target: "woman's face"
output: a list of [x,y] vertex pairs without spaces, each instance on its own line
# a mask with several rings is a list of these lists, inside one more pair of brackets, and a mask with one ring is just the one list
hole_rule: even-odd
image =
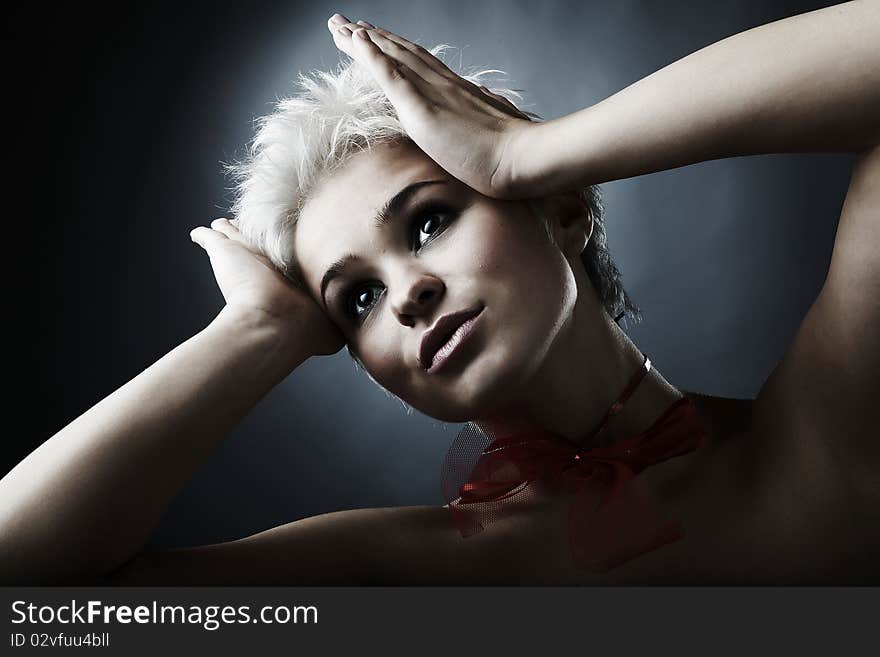
[[[357,155],[321,183],[304,206],[296,230],[294,253],[309,291],[344,335],[373,378],[383,387],[427,415],[448,422],[465,422],[512,403],[541,365],[560,329],[572,313],[577,293],[574,274],[564,253],[549,240],[544,228],[525,202],[499,200],[486,197],[446,173],[411,142],[381,145]],[[422,336],[443,315],[482,308],[468,336],[435,371],[427,371],[419,359]],[[438,180],[412,188],[401,204],[392,204],[387,223],[377,228],[374,218],[390,199],[410,185]],[[322,296],[322,279],[334,263],[350,255],[354,256],[336,277],[330,277]]]

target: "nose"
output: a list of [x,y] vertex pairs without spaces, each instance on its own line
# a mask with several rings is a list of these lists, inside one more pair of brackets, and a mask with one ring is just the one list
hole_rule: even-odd
[[445,290],[445,286],[442,281],[435,276],[422,272],[412,276],[403,286],[397,296],[392,299],[391,308],[402,325],[414,327],[417,317],[430,317],[433,313]]

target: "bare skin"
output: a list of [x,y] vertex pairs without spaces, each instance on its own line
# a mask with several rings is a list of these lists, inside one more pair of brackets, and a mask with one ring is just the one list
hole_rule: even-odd
[[[531,124],[491,95],[458,82],[400,36],[374,29],[360,45],[331,26],[336,45],[368,66],[397,108],[420,149],[380,149],[361,156],[386,165],[377,172],[365,158],[329,179],[304,212],[296,239],[307,289],[288,287],[260,256],[249,250],[232,223],[221,220],[192,234],[208,254],[228,306],[212,324],[37,448],[0,482],[0,577],[7,582],[342,584],[700,584],[865,583],[880,578],[871,557],[880,547],[880,453],[873,379],[880,363],[880,343],[871,329],[880,321],[880,149],[880,51],[876,5],[856,1],[742,32],[680,60],[590,108],[544,124]],[[682,393],[693,400],[710,438],[705,448],[651,467],[642,474],[672,515],[683,519],[688,536],[601,576],[572,569],[564,533],[568,496],[546,494],[514,516],[467,540],[460,539],[443,507],[356,509],[308,518],[229,543],[147,553],[141,548],[171,499],[229,428],[275,384],[308,357],[354,344],[374,377],[405,400],[440,417],[535,423],[573,438],[592,426],[640,362],[638,349],[600,310],[578,258],[589,236],[589,220],[565,190],[709,159],[751,153],[812,150],[850,151],[858,154],[824,286],[782,360],[754,400],[730,400],[678,390],[654,370],[609,428],[612,440],[643,429]],[[353,246],[370,263],[366,278],[382,279],[384,295],[359,330],[320,308],[319,277],[343,244],[328,244],[326,229],[345,235],[346,220],[361,225],[377,203],[348,206],[337,188],[366,175],[375,177],[377,196],[428,173],[456,177],[447,192],[463,203],[459,221],[415,258],[378,232]],[[487,314],[486,331],[506,337],[483,349],[457,377],[427,379],[414,361],[416,336],[440,314],[477,298],[511,323]],[[532,274],[546,277],[541,313],[524,313],[488,272],[501,279]],[[555,244],[536,242],[520,199],[536,194],[556,198]],[[567,386],[588,386],[590,403],[546,395],[547,385],[565,391]],[[528,242],[525,273],[519,274],[505,253]],[[451,164],[465,143],[474,150],[465,168]],[[527,354],[516,348],[538,336],[552,336]],[[406,58],[410,74],[394,75],[393,56]],[[588,368],[566,368],[565,354],[585,359]],[[518,404],[504,404],[503,382]],[[442,111],[424,112],[443,100]],[[466,269],[476,259],[485,269]],[[351,31],[363,28],[342,18]]]

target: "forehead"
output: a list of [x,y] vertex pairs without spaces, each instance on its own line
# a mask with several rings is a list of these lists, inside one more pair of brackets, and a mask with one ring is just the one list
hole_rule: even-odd
[[381,144],[352,156],[348,162],[321,182],[306,202],[297,221],[294,243],[294,255],[309,289],[317,296],[319,283],[324,271],[338,258],[348,253],[360,253],[371,249],[377,236],[371,225],[372,219],[388,199],[410,183],[428,179],[450,179],[449,175],[410,141],[391,144]]

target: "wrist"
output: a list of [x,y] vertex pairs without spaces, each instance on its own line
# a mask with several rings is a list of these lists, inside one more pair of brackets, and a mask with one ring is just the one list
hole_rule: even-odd
[[255,309],[243,309],[226,305],[205,330],[211,332],[221,332],[240,340],[270,357],[272,362],[277,363],[280,374],[282,378],[305,361],[312,355],[298,338],[298,333],[295,328],[285,324],[268,313]]
[[534,122],[524,126],[512,137],[509,149],[510,155],[508,167],[507,190],[510,198],[538,198],[574,190],[591,184],[589,162],[591,156],[587,147],[591,140],[583,135],[584,126],[589,125],[589,120],[581,115],[592,108],[587,108],[577,113],[542,122]]

